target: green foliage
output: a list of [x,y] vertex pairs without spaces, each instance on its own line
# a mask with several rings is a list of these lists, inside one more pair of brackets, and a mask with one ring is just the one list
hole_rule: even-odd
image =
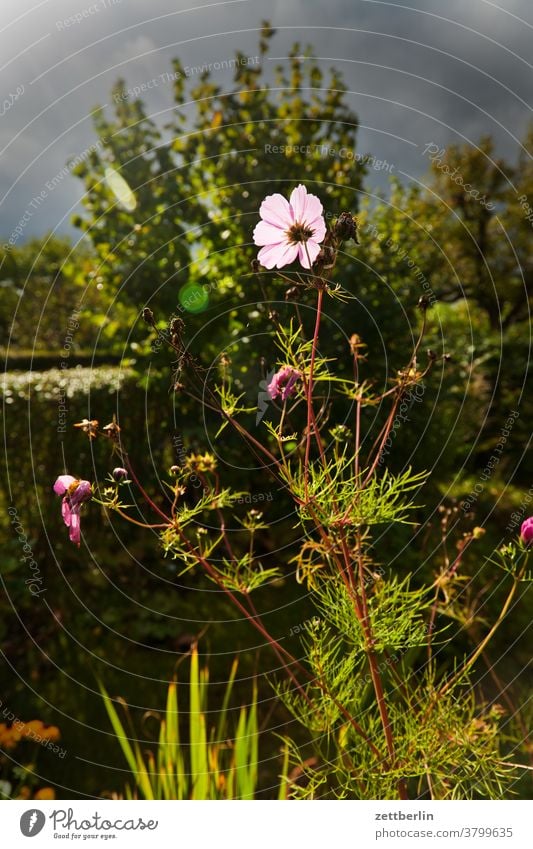
[[[261,65],[236,64],[232,90],[223,90],[207,73],[190,84],[175,61],[175,113],[163,131],[149,118],[143,103],[115,97],[112,112],[94,112],[99,144],[75,172],[85,183],[84,213],[76,220],[91,247],[72,251],[66,241],[49,238],[15,248],[1,257],[2,328],[18,349],[55,351],[62,345],[76,309],[75,357],[94,346],[122,355],[124,340],[150,357],[136,363],[146,398],[135,395],[131,370],[123,386],[116,371],[35,374],[10,375],[4,386],[7,450],[2,502],[14,501],[46,581],[56,620],[100,657],[122,652],[111,639],[101,646],[102,628],[175,652],[175,609],[188,618],[188,589],[218,586],[194,618],[228,621],[227,598],[272,647],[274,663],[288,672],[276,690],[305,733],[305,744],[287,741],[284,775],[290,758],[299,780],[282,782],[279,798],[499,798],[512,790],[517,761],[527,759],[525,694],[507,685],[520,668],[497,670],[494,661],[527,625],[524,545],[500,542],[509,508],[524,508],[525,464],[503,491],[530,438],[531,402],[528,387],[531,229],[520,198],[533,196],[531,159],[524,155],[515,166],[495,160],[489,139],[477,148],[451,147],[434,163],[428,189],[408,189],[393,180],[389,198],[363,206],[358,221],[361,245],[337,252],[334,284],[296,274],[250,273],[251,231],[265,193],[289,191],[300,180],[323,198],[328,224],[345,208],[356,212],[364,171],[354,158],[326,155],[320,149],[356,148],[357,121],[336,71],[327,79],[308,51],[297,44],[271,84],[264,73],[273,32],[265,23],[260,42]],[[146,798],[253,798],[257,785],[257,702],[230,724],[228,688],[215,732],[207,725],[207,676],[193,652],[188,710],[177,704],[177,686],[171,685],[156,751],[145,752],[106,696],[107,709],[135,782],[134,792]],[[57,405],[65,390],[73,419],[110,416],[120,391],[124,442],[151,507],[171,514],[160,535],[162,553],[148,549],[139,528],[145,506],[107,487],[83,518],[96,563],[69,549],[50,485],[58,471]],[[9,595],[0,621],[7,656],[22,675],[49,677],[43,659],[19,636],[10,605],[26,615],[53,662],[78,671],[79,661],[59,628],[52,632],[28,595],[17,541],[10,530],[0,569]],[[292,576],[307,589],[311,616],[297,661],[267,630],[249,595],[277,609]],[[467,499],[499,442],[509,410],[521,409],[498,466],[471,510],[492,516],[487,540],[471,549],[478,529],[452,504],[453,524],[431,516],[442,498]],[[259,430],[246,434],[246,423],[256,415],[257,386],[275,363],[293,365],[303,376],[290,405],[272,404]],[[61,440],[68,471],[111,466],[109,444],[80,445],[79,438]],[[255,461],[265,459],[278,496],[263,512],[238,508],[267,478],[266,471],[239,471],[245,441]],[[179,408],[179,434],[187,448],[174,481],[158,488],[154,467],[169,468],[177,453],[168,432],[172,402]],[[376,448],[412,386],[423,390],[389,451],[378,458]],[[411,356],[419,295],[429,295],[425,342],[431,349],[432,379],[425,380],[422,347]],[[312,363],[316,291],[325,291],[331,318]],[[225,459],[216,473],[210,456],[192,453],[216,438]],[[186,315],[187,357],[171,328],[176,313]],[[140,310],[149,303],[157,314],[153,324],[137,326]],[[115,542],[116,523],[130,518],[123,551]],[[477,200],[449,176],[455,171],[478,192]],[[54,532],[58,568],[48,554],[48,528]],[[121,603],[108,593],[109,580],[121,589]],[[71,586],[89,609],[71,604]],[[492,679],[506,708],[493,703]],[[29,437],[26,404],[31,398],[33,418]],[[276,544],[276,565],[262,563]],[[97,609],[104,626],[94,626],[90,610]],[[307,411],[309,385],[317,421]],[[205,402],[201,417],[194,410],[199,394]],[[363,442],[353,433],[359,412]],[[213,623],[214,642],[227,635]],[[237,521],[230,545],[225,528]],[[102,507],[108,511],[109,527],[102,527]],[[285,630],[278,609],[274,629]],[[450,351],[452,364],[436,360]]]
[[[476,145],[451,145],[445,150],[428,153],[427,188],[405,186],[393,179],[389,198],[378,204],[364,204],[359,217],[361,267],[358,277],[358,294],[377,311],[379,333],[387,340],[388,356],[393,359],[405,343],[407,324],[412,325],[418,296],[427,295],[433,305],[428,314],[428,345],[435,351],[446,350],[453,358],[443,374],[438,400],[439,413],[421,442],[407,427],[401,430],[406,455],[417,448],[429,458],[438,458],[438,471],[433,480],[442,479],[444,492],[457,469],[473,473],[489,459],[511,410],[521,411],[490,489],[476,506],[478,516],[489,514],[498,499],[504,511],[509,506],[503,484],[512,474],[515,484],[530,486],[519,458],[530,437],[531,404],[530,331],[532,284],[530,255],[531,229],[523,199],[533,195],[533,170],[531,165],[532,127],[523,141],[524,149],[516,163],[496,158],[492,141],[486,137]],[[430,388],[415,412],[418,422],[429,420],[436,398]],[[360,332],[371,349],[378,346],[374,328],[361,327]],[[468,494],[469,488],[457,482],[457,497]]]
[[[216,355],[227,343],[226,328],[235,333],[245,325],[236,308],[248,298],[250,276],[247,272],[254,253],[250,240],[250,224],[266,191],[284,191],[299,178],[324,186],[335,216],[343,209],[356,209],[365,168],[354,158],[325,156],[323,149],[355,149],[358,120],[347,104],[344,84],[334,69],[327,80],[308,48],[295,44],[290,53],[289,70],[277,66],[272,84],[266,78],[267,59],[274,31],[265,23],[261,34],[257,66],[236,61],[232,89],[225,90],[205,72],[194,82],[188,80],[178,59],[174,63],[176,109],[164,135],[170,134],[170,144],[147,114],[142,101],[120,99],[125,81],[118,80],[112,92],[113,116],[96,109],[93,120],[101,143],[73,172],[85,182],[85,213],[74,221],[88,236],[95,250],[93,276],[109,297],[120,292],[119,303],[112,308],[123,324],[131,323],[146,304],[169,318],[174,311],[187,312],[191,328],[201,328],[201,316],[195,317],[196,300],[188,311],[184,286],[202,286],[209,274],[208,301],[223,302],[231,293],[232,309],[217,324],[218,332],[205,343]],[[126,209],[109,188],[105,173],[110,166],[125,179],[135,198],[135,209]],[[113,343],[114,325],[108,316],[103,328],[104,342]]]
[[[237,667],[237,660],[233,665],[221,705],[216,712],[217,724],[209,726],[208,691],[209,677],[207,668],[200,668],[197,648],[193,646],[190,659],[189,701],[186,713],[178,704],[178,684],[176,680],[169,685],[164,718],[159,719],[159,737],[154,749],[144,750],[139,741],[127,731],[109,695],[102,689],[105,706],[116,736],[130,769],[136,789],[126,788],[126,798],[220,800],[251,800],[256,796],[258,775],[259,737],[257,714],[257,694],[255,690],[249,707],[241,707],[236,727],[232,732],[230,703]],[[180,731],[186,718],[188,731],[184,740]]]
[[[399,768],[384,767],[383,759],[366,746],[350,724],[338,716],[329,718],[327,733],[315,727],[315,745],[320,757],[320,768],[304,764],[305,780],[294,791],[300,799],[327,798],[353,798],[396,799],[398,779],[407,777],[414,796],[418,798],[447,799],[505,798],[517,777],[518,771],[501,752],[502,713],[498,707],[475,705],[471,694],[463,688],[438,699],[430,676],[417,682],[416,700],[412,702],[401,698],[389,700],[391,723],[396,743]],[[364,709],[364,700],[352,701],[353,715],[365,717],[365,729],[372,740],[379,736],[379,720]],[[304,760],[298,748],[289,742],[292,763],[301,765]],[[325,700],[325,706],[331,706],[331,700]],[[302,716],[300,704],[296,713]]]
[[[409,493],[420,488],[426,477],[425,472],[414,473],[410,468],[398,475],[392,475],[386,468],[380,476],[372,476],[366,486],[361,486],[361,481],[365,476],[365,472],[354,474],[354,456],[346,456],[346,450],[326,464],[310,466],[307,476],[303,465],[295,469],[290,465],[283,476],[290,483],[291,489],[300,504],[303,518],[308,521],[313,517],[319,520],[323,526],[328,528],[343,527],[354,528],[392,522],[406,522],[408,512],[416,507],[405,498]],[[305,499],[306,490],[310,500]]]
[[[85,290],[85,277],[92,265],[90,251],[84,246],[72,247],[68,238],[48,235],[8,249],[0,249],[0,328],[4,350],[9,343],[11,357],[23,351],[29,354],[44,352],[55,355],[55,362],[79,353],[90,354],[94,346],[94,331],[81,317],[85,314],[104,312],[109,304],[98,289]],[[63,348],[68,345],[66,354]]]
[[[373,646],[376,651],[397,650],[406,651],[412,647],[425,645],[426,627],[422,616],[428,606],[427,591],[418,589],[414,590],[410,589],[412,578],[408,577],[402,580],[392,578],[386,581],[379,578],[373,583],[368,605],[368,619],[373,635]],[[345,587],[335,580],[326,580],[317,587],[317,607],[321,621],[327,623],[330,630],[329,637],[334,645],[340,640],[361,651],[365,651],[364,632],[360,622],[353,616],[353,599]]]
[[516,542],[511,542],[503,546],[495,552],[494,557],[489,561],[520,581],[529,582],[533,581],[533,572],[528,565],[531,558],[531,549],[520,539]]

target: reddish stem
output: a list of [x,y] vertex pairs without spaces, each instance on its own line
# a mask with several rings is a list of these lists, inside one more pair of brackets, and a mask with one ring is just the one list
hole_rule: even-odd
[[151,498],[141,484],[136,475],[128,455],[121,451],[125,465],[131,476],[135,484],[150,507],[163,518],[168,525],[172,522],[171,518],[165,514]]

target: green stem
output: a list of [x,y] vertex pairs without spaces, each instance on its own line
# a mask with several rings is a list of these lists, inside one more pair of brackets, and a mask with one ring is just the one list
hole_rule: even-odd
[[318,293],[316,318],[312,344],[309,377],[306,389],[307,391],[307,422],[306,443],[304,465],[305,495],[306,502],[308,499],[308,486],[309,464],[311,437],[311,430],[312,424],[314,434],[316,438],[316,421],[314,420],[313,401],[313,393],[314,369],[320,326],[323,297],[323,289],[319,288]]
[[437,697],[441,697],[460,680],[463,675],[469,670],[480,656],[504,620],[508,612],[521,580],[523,572],[515,577],[512,587],[496,621],[488,633],[468,660],[455,675],[452,676],[440,689],[437,693]]

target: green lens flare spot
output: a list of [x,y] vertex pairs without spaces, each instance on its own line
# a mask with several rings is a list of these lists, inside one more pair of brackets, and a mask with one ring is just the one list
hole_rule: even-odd
[[178,299],[180,304],[184,310],[190,313],[199,313],[205,310],[209,304],[209,295],[204,286],[190,283],[182,287],[178,295]]

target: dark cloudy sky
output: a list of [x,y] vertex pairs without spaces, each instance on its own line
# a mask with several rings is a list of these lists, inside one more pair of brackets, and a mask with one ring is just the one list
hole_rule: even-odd
[[[73,177],[60,180],[51,192],[44,187],[64,168],[66,160],[83,152],[95,140],[89,115],[92,106],[109,102],[109,88],[118,76],[125,77],[129,86],[139,85],[171,70],[170,59],[178,54],[186,67],[228,60],[237,48],[247,55],[255,55],[258,26],[266,16],[278,30],[273,51],[276,57],[285,57],[292,42],[311,43],[325,68],[333,64],[342,70],[350,91],[349,100],[361,119],[360,150],[389,161],[405,181],[424,175],[428,162],[422,151],[430,141],[440,145],[466,140],[475,143],[483,133],[495,136],[498,152],[514,158],[529,122],[533,87],[533,0],[407,0],[403,3],[378,0],[236,0],[197,3],[193,0],[1,0],[0,63],[2,67],[0,101],[0,236],[4,242],[22,217],[26,217],[23,237],[51,229],[64,232],[82,189]],[[160,84],[144,96],[149,111],[161,122],[172,105],[170,85]],[[29,206],[35,197],[45,192],[39,207]],[[78,16],[82,18],[67,25],[66,19]]]

